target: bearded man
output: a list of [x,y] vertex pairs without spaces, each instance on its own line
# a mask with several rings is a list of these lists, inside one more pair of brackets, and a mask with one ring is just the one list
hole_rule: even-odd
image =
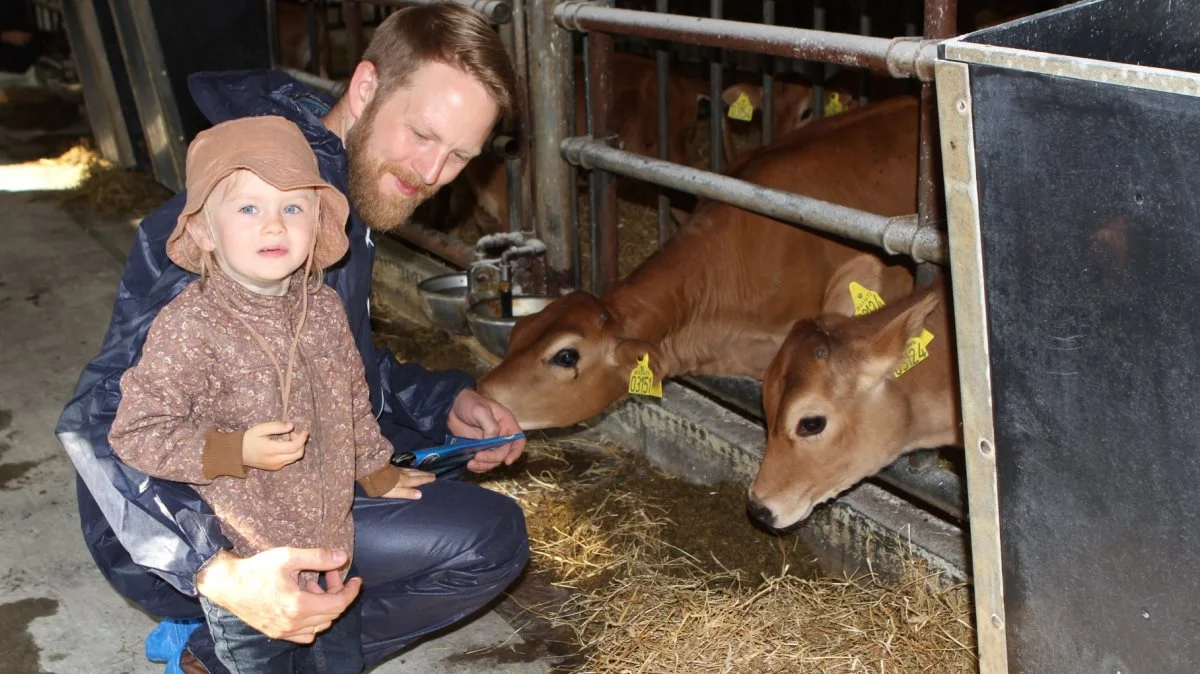
[[[418,500],[371,499],[358,492],[353,509],[356,532],[353,577],[320,590],[297,585],[298,572],[337,570],[346,560],[345,551],[278,548],[245,559],[233,555],[216,519],[189,486],[147,477],[119,462],[106,441],[120,398],[120,375],[137,361],[151,321],[195,276],[169,262],[164,247],[187,198],[181,192],[142,221],[128,259],[101,352],[85,369],[55,431],[78,471],[77,488],[83,537],[101,571],[119,593],[153,615],[178,621],[201,617],[199,593],[270,637],[308,644],[355,600],[361,601],[364,660],[368,665],[479,610],[512,582],[529,558],[523,513],[513,500],[471,484],[444,479],[422,486]],[[498,120],[515,112],[515,71],[497,35],[482,16],[456,3],[414,6],[391,15],[377,29],[342,98],[335,103],[277,70],[194,74],[188,81],[195,103],[213,124],[245,116],[276,115],[292,120],[306,136],[318,158],[323,179],[347,193],[352,207],[347,226],[349,252],[324,278],[342,300],[364,362],[371,400],[382,430],[398,451],[440,443],[447,433],[471,437],[498,437],[520,430],[508,409],[473,391],[474,381],[461,371],[431,372],[415,364],[403,364],[372,342],[369,308],[374,250],[371,233],[402,227],[417,205],[453,179],[480,150]],[[181,661],[185,671],[224,672],[212,652],[212,639],[203,625],[194,631]],[[478,454],[467,467],[479,473],[517,460],[525,444],[520,440]]]

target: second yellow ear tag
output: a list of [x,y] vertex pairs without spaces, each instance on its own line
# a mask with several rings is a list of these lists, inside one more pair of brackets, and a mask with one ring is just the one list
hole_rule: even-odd
[[846,110],[846,106],[841,100],[840,94],[837,92],[830,93],[824,109],[824,115],[828,117],[836,115]]
[[727,114],[728,118],[744,121],[750,121],[753,119],[754,107],[747,94],[743,91],[729,107]]
[[917,337],[909,339],[906,346],[905,361],[899,368],[894,371],[894,376],[899,377],[907,372],[920,362],[928,358],[928,346],[934,338],[934,335],[926,329],[923,329],[921,334]]
[[662,381],[656,379],[653,372],[649,367],[650,359],[649,354],[644,354],[638,358],[637,364],[630,373],[628,392],[632,394],[662,397]]
[[867,314],[877,310],[886,304],[880,294],[861,285],[853,281],[849,283],[849,290],[855,309],[855,316],[859,316]]

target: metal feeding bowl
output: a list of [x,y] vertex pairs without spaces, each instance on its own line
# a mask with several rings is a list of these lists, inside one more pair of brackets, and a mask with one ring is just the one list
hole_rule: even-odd
[[419,283],[417,287],[425,314],[435,326],[453,334],[470,335],[471,331],[466,318],[466,313],[468,306],[468,277],[466,273],[458,272],[431,277]]
[[537,313],[558,298],[551,296],[527,296],[513,295],[513,317],[502,318],[499,298],[485,299],[472,304],[467,312],[467,320],[472,334],[487,351],[499,357],[504,357],[507,352],[509,338],[512,328],[520,318]]

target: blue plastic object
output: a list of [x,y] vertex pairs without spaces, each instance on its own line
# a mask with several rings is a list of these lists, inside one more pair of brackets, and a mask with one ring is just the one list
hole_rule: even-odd
[[412,467],[439,475],[460,467],[469,462],[477,452],[525,437],[524,433],[519,432],[512,435],[481,439],[472,439],[455,436],[447,436],[445,444],[439,446],[398,453],[393,456],[391,463],[399,467]]
[[177,620],[165,619],[147,637],[145,641],[145,654],[147,659],[153,662],[162,662],[167,663],[163,674],[184,674],[179,665],[180,658],[187,644],[190,634],[205,621],[201,619],[191,620]]

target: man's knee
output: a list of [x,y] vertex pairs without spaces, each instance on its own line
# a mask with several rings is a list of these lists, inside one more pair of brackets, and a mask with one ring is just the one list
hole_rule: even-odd
[[451,571],[465,573],[481,584],[497,583],[516,576],[528,561],[529,549],[524,515],[519,505],[509,497],[476,485],[449,480],[439,480],[421,488],[423,497],[417,501],[358,498],[354,510],[356,529],[355,552],[356,564],[368,585]]
[[481,558],[491,560],[496,566],[514,570],[514,574],[524,567],[529,557],[529,542],[524,514],[519,504],[510,497],[485,489],[480,489],[484,494],[482,511],[486,513],[491,523],[490,527],[482,526],[478,528],[480,535],[477,544],[477,551]]

